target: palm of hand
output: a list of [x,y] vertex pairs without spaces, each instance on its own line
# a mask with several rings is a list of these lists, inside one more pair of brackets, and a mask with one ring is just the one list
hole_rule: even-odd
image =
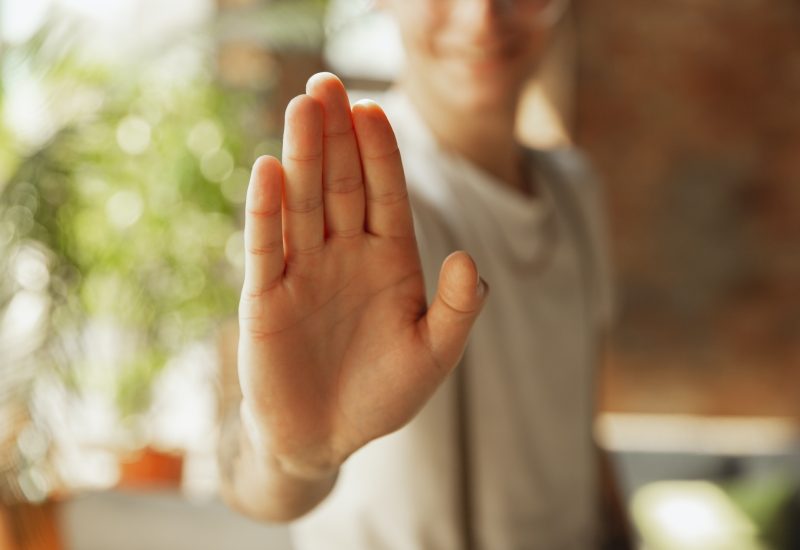
[[335,468],[351,453],[373,439],[397,429],[411,419],[458,360],[471,325],[483,302],[474,265],[463,252],[445,262],[436,299],[427,313],[423,281],[400,158],[392,130],[378,106],[358,103],[351,112],[342,84],[331,75],[319,75],[309,80],[308,96],[299,96],[288,106],[283,165],[267,156],[256,163],[249,192],[245,237],[247,253],[245,281],[240,309],[239,369],[246,410],[264,448],[293,470],[311,475]]

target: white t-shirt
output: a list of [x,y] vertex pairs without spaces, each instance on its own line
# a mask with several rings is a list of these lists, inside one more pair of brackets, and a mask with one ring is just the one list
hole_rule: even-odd
[[[470,252],[491,289],[489,300],[474,328],[462,362],[409,425],[366,446],[345,462],[332,494],[312,512],[291,525],[296,550],[436,550],[587,549],[595,545],[597,491],[595,466],[596,456],[591,435],[594,400],[595,337],[602,326],[610,321],[612,304],[604,230],[595,182],[577,152],[530,153],[537,179],[542,182],[541,161],[550,165],[550,178],[532,198],[508,188],[462,158],[441,149],[406,97],[392,92],[381,101],[397,134],[410,192],[429,299],[433,296],[442,260],[457,248]],[[553,192],[553,185],[569,186],[568,195]],[[573,206],[564,204],[564,196],[574,197]]]

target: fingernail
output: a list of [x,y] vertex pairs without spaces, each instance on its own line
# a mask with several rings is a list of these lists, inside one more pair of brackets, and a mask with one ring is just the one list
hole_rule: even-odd
[[476,288],[476,293],[477,297],[481,298],[481,299],[485,297],[487,289],[487,283],[483,279],[483,278],[479,276],[478,281]]
[[364,98],[357,101],[352,105],[357,106],[361,106],[365,107],[374,106],[378,106],[378,104],[373,100],[368,98]]

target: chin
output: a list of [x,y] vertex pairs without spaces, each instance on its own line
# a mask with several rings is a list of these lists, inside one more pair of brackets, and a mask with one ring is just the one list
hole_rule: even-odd
[[452,82],[447,86],[452,90],[450,95],[452,103],[466,110],[488,110],[505,109],[515,106],[523,88],[524,83],[516,80],[505,80],[489,75],[481,78],[469,79],[459,79],[456,86]]
[[507,107],[516,103],[529,77],[535,73],[535,63],[490,60],[483,62],[459,62],[453,63],[448,67],[442,67],[438,73],[442,79],[441,88],[449,92],[453,102],[464,107],[479,108]]

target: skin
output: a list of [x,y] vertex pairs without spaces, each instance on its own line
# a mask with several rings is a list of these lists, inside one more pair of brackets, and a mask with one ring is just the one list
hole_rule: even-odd
[[223,494],[230,504],[253,517],[283,522],[305,513],[329,493],[340,465],[350,454],[370,441],[398,429],[412,418],[460,359],[471,327],[485,301],[486,289],[470,256],[460,251],[449,256],[442,265],[437,295],[427,308],[423,279],[399,151],[390,124],[376,103],[359,103],[351,111],[342,82],[328,73],[310,78],[306,94],[296,97],[287,107],[283,160],[263,156],[256,162],[248,193],[245,229],[245,279],[240,305],[239,373],[243,396],[238,425],[223,430],[239,434],[225,445],[238,451],[221,457],[226,480]]
[[528,192],[523,166],[523,150],[514,135],[519,101],[526,83],[536,73],[552,30],[543,19],[558,8],[558,0],[523,0],[515,2],[492,0],[384,0],[382,5],[397,20],[406,53],[406,69],[401,81],[402,86],[441,144],[470,160],[505,184]]
[[[342,462],[366,443],[400,428],[410,421],[460,360],[470,330],[487,297],[487,289],[469,255],[458,251],[443,261],[435,301],[426,308],[423,280],[400,155],[391,126],[378,105],[367,102],[350,106],[343,84],[332,74],[320,73],[309,79],[306,91],[287,106],[282,160],[264,156],[255,163],[247,196],[245,232],[246,266],[240,309],[239,373],[243,396],[241,407],[227,416],[220,448],[223,498],[233,507],[250,516],[269,521],[290,521],[308,512],[330,493]],[[522,149],[514,137],[517,105],[525,83],[536,70],[550,34],[537,5],[549,0],[386,0],[380,4],[397,19],[407,54],[407,69],[400,83],[439,141],[493,175],[505,185],[530,193],[522,168]]]

